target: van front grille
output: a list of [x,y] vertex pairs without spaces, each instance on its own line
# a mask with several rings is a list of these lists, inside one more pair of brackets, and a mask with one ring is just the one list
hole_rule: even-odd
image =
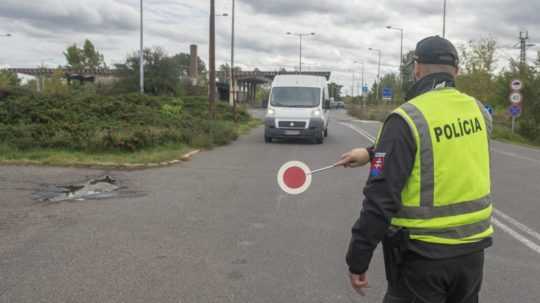
[[279,128],[299,128],[304,129],[306,126],[306,122],[304,121],[279,121],[279,125],[278,123]]

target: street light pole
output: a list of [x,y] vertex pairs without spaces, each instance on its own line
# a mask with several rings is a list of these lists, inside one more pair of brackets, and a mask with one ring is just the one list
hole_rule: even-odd
[[390,26],[385,27],[388,29],[399,31],[400,31],[401,40],[400,49],[400,73],[403,65],[403,47],[404,33],[404,29],[402,28]]
[[365,61],[363,60],[361,61],[354,61],[355,64],[360,63],[362,64],[361,81],[361,91],[360,95],[363,97],[364,92],[363,90],[365,82]]
[[229,102],[233,107],[233,113],[236,120],[236,111],[235,88],[234,64],[235,39],[235,0],[232,0],[232,14],[231,19],[232,17],[231,26],[231,56],[230,73],[229,98]]
[[140,93],[144,95],[144,41],[143,28],[144,30],[143,23],[143,0],[140,0],[140,55],[139,63],[140,65]]
[[444,0],[443,9],[443,38],[446,38],[446,16],[447,6],[447,2],[448,1]]
[[299,37],[299,73],[302,73],[302,40],[304,36],[311,36],[316,34],[314,32],[306,33],[296,33],[288,32],[285,34],[289,35],[293,35]]
[[[378,53],[378,67],[377,80],[378,86],[379,86],[380,86],[380,80],[381,60],[382,51],[379,49],[369,48],[370,51],[374,51]],[[377,90],[376,94],[377,100],[379,100],[380,94],[379,95],[380,88],[381,87],[378,87]]]
[[215,0],[210,0],[210,25],[209,48],[209,111],[210,119],[214,119],[214,107],[216,96],[216,81],[215,58]]

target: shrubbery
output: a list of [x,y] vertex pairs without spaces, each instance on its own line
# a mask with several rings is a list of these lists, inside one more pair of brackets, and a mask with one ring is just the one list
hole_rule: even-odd
[[[156,97],[131,94],[112,96],[102,96],[83,92],[66,95],[62,94],[54,95],[27,93],[23,94],[15,92],[0,100],[0,143],[22,150],[36,148],[59,148],[93,152],[118,150],[133,151],[164,144],[181,143],[204,148],[225,144],[238,137],[230,107],[224,104],[217,104],[215,121],[208,121],[208,100],[204,97]],[[239,111],[239,122],[246,122],[251,118],[243,109]]]

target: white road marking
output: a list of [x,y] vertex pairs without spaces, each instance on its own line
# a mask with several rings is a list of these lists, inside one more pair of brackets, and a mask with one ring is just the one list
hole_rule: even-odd
[[495,209],[494,208],[494,213],[503,219],[507,222],[513,225],[518,229],[532,237],[539,241],[540,241],[540,233],[537,232],[513,218],[499,210]]
[[540,164],[540,160],[535,159],[517,154],[512,152],[507,152],[499,150],[492,148],[492,151],[499,154],[504,155],[515,158],[523,160],[530,161],[535,163]]
[[[511,236],[523,244],[537,253],[540,254],[540,246],[509,226],[502,222],[494,216],[492,218],[492,223],[506,232]],[[500,210],[494,209],[494,214],[498,216],[503,220],[506,220],[506,222],[513,225],[517,228],[523,232],[536,239],[540,241],[540,234],[532,229],[513,218],[507,215]],[[350,124],[341,122],[340,124],[347,127],[351,129],[357,133],[363,136],[372,142],[375,142],[375,138],[369,134],[366,130],[363,129]],[[495,152],[503,154],[521,159],[532,161],[540,163],[540,161],[533,159],[525,157],[520,156],[516,154],[510,153],[494,150]]]
[[353,125],[348,123],[340,122],[340,124],[349,128],[361,135],[368,139],[370,142],[374,143],[376,140],[376,138],[372,136],[366,131],[360,128],[358,128]]
[[498,227],[502,229],[514,238],[535,252],[539,254],[540,254],[540,245],[538,245],[519,233],[511,228],[507,225],[499,221],[496,217],[492,217],[491,222]]

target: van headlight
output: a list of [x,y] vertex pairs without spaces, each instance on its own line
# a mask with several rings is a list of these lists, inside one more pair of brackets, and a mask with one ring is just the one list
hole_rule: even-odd
[[270,108],[267,110],[266,116],[268,117],[272,117],[275,116],[275,110]]
[[313,118],[314,117],[320,117],[321,115],[322,114],[320,109],[315,109],[317,110],[313,110],[311,114]]

